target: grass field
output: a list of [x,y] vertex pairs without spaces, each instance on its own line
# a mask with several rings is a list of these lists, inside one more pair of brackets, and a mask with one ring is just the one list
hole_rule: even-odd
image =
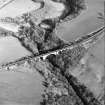
[[[36,72],[35,71],[35,75],[28,74],[16,72],[17,73],[11,72],[0,72],[0,105],[38,105],[39,102],[41,97],[41,92],[42,88],[41,84],[42,80],[40,75]],[[67,23],[63,24],[59,27],[58,36],[66,40],[67,41],[71,41],[74,39],[83,35],[85,35],[95,30],[101,26],[103,25],[103,21],[102,21],[97,18],[98,16],[98,12],[102,12],[103,10],[103,1],[105,0],[86,0],[87,8],[87,9],[82,12],[78,17],[71,21]],[[11,61],[26,55],[29,55],[30,53],[22,47],[18,41],[18,40],[15,39],[10,37],[6,37],[8,38],[4,38],[0,39],[0,64]],[[14,0],[13,3],[0,10],[0,18],[2,17],[9,16],[16,17],[14,16],[19,15],[25,12],[33,9],[33,8],[37,8],[37,7],[39,4],[35,7],[34,7],[35,5],[29,0],[26,1],[28,2],[24,2],[27,0]],[[95,45],[94,46],[94,47],[90,49],[90,53],[94,55],[95,55],[95,59],[90,59],[91,62],[98,62],[102,64],[104,64],[104,39],[103,39]],[[92,77],[91,73],[88,73],[84,75],[79,79],[83,80],[89,85],[93,82],[95,81]],[[88,81],[88,76],[90,76],[89,82]],[[96,88],[95,93],[97,90],[99,88]],[[94,86],[92,85],[92,89],[93,89]],[[86,80],[83,79],[86,77]],[[90,80],[93,79],[93,81]],[[89,84],[88,83],[90,82],[90,84]]]
[[17,72],[16,73],[14,72],[10,72],[6,71],[8,72],[0,72],[0,105],[39,105],[39,103],[41,99],[42,87],[41,82],[42,84],[42,79],[40,75],[36,72],[34,75],[30,74],[21,73]]
[[0,18],[5,17],[14,17],[22,14],[23,13],[29,12],[31,10],[36,9],[40,7],[40,4],[39,3],[35,3],[30,0],[14,0],[14,1],[4,7],[5,8],[0,9]]
[[86,4],[86,9],[81,12],[81,14],[74,19],[70,21],[65,23],[64,25],[64,23],[59,26],[58,34],[59,36],[60,37],[66,40],[67,41],[71,41],[78,37],[85,35],[97,29],[102,26],[103,26],[103,21],[97,18],[98,17],[98,13],[101,12],[103,12],[104,5],[103,1],[104,3],[104,0],[85,0]]

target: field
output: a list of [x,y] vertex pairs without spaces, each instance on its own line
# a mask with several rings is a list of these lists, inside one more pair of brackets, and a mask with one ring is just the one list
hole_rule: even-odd
[[[3,71],[1,72],[0,73],[0,105],[39,105],[39,102],[41,98],[41,92],[43,91],[42,86],[42,80],[43,80],[36,70],[34,74],[35,75],[26,73],[18,72],[13,72]],[[103,4],[104,0],[86,0],[86,9],[76,18],[68,22],[62,23],[58,28],[57,32],[57,36],[63,39],[68,42],[72,41],[77,38],[81,36],[83,36],[103,26],[103,20],[98,19],[98,14],[99,12],[103,12]],[[76,75],[79,80],[83,83],[97,96],[101,93],[101,87],[102,85],[100,81],[103,77],[104,67],[104,47],[105,49],[104,42],[104,38],[99,41],[93,47],[89,49],[88,54],[89,54],[88,59],[86,62],[91,69],[85,71],[79,75],[75,74],[78,73],[78,69],[74,69],[73,75]],[[30,54],[26,49],[22,47],[18,40],[12,37],[9,37],[5,38],[0,38],[0,65],[4,63],[12,61]],[[18,15],[20,16],[21,14],[39,7],[39,4],[36,3],[36,7],[34,3],[29,0],[26,1],[28,2],[24,2],[27,0],[14,0],[13,2],[4,8],[3,7],[0,11],[0,18],[12,16],[10,17],[14,17]],[[22,69],[20,69],[24,71],[28,69],[26,68]]]

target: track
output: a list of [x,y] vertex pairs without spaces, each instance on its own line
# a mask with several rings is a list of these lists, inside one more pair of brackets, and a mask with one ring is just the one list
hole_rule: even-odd
[[25,61],[34,59],[38,59],[43,58],[44,59],[48,56],[52,54],[57,54],[61,51],[68,50],[72,50],[73,48],[78,46],[79,45],[85,47],[87,49],[97,42],[97,40],[101,39],[103,36],[102,32],[103,33],[105,29],[104,25],[103,27],[102,27],[99,29],[89,34],[84,36],[85,37],[79,38],[73,42],[72,42],[65,47],[60,49],[55,50],[53,51],[54,50],[50,51],[46,51],[45,53],[37,54],[31,56],[27,56],[19,59],[15,61],[4,64],[0,66],[1,69],[6,67],[9,66],[7,67],[14,65],[18,63],[20,64],[24,62]]

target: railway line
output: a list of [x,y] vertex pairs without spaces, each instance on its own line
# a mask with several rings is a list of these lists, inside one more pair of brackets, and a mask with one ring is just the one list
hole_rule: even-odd
[[79,38],[73,42],[69,42],[71,43],[62,48],[56,50],[48,51],[44,52],[46,53],[37,54],[29,56],[23,57],[15,61],[10,62],[2,65],[1,64],[0,69],[7,67],[9,67],[16,64],[21,64],[26,61],[36,59],[41,59],[39,58],[46,59],[46,57],[52,54],[56,54],[55,55],[59,53],[61,51],[67,50],[71,50],[76,47],[80,45],[81,46],[85,47],[87,49],[91,46],[97,42],[97,40],[101,39],[104,35],[105,34],[101,34],[104,32],[105,28],[104,26],[99,29],[91,33],[80,38]]

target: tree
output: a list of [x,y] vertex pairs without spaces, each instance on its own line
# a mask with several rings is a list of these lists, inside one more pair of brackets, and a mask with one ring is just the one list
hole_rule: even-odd
[[[77,15],[81,12],[80,11],[84,9],[84,1],[82,0],[51,0],[55,3],[60,2],[64,4],[66,8],[65,9],[59,17],[46,19],[45,16],[41,21],[42,23],[36,25],[34,21],[32,19],[30,13],[22,14],[24,15],[20,18],[24,20],[20,26],[20,29],[18,33],[13,33],[23,46],[32,53],[32,56],[25,57],[23,58],[5,65],[6,66],[2,66],[2,69],[7,70],[12,70],[12,69],[16,70],[20,65],[25,66],[29,65],[29,68],[33,70],[33,74],[35,69],[36,70],[43,76],[45,80],[42,84],[46,87],[45,92],[43,96],[43,102],[41,102],[41,105],[90,105],[98,105],[96,104],[101,105],[100,104],[97,99],[96,99],[89,93],[88,95],[88,92],[85,86],[78,83],[77,78],[73,77],[73,76],[66,72],[68,67],[71,66],[75,66],[79,63],[80,59],[84,56],[86,49],[83,45],[84,45],[84,42],[79,40],[79,43],[76,42],[78,41],[74,41],[72,46],[68,44],[67,49],[64,46],[67,44],[57,36],[54,31],[56,27],[56,24],[61,22],[59,20],[64,20],[71,17]],[[48,30],[42,27],[42,24],[50,26]],[[93,40],[92,39],[96,38],[98,41],[97,36],[92,36],[91,39],[93,42],[97,42]],[[85,42],[86,40],[87,45],[91,42],[87,42],[91,40],[86,37]],[[86,95],[91,96],[88,98],[92,97],[90,102],[88,99]],[[45,56],[48,58],[44,60],[40,58]],[[58,54],[53,54],[49,52],[58,52]],[[27,22],[29,25],[28,27],[26,24]],[[50,53],[49,57],[48,53]],[[77,47],[74,46],[77,45]]]

